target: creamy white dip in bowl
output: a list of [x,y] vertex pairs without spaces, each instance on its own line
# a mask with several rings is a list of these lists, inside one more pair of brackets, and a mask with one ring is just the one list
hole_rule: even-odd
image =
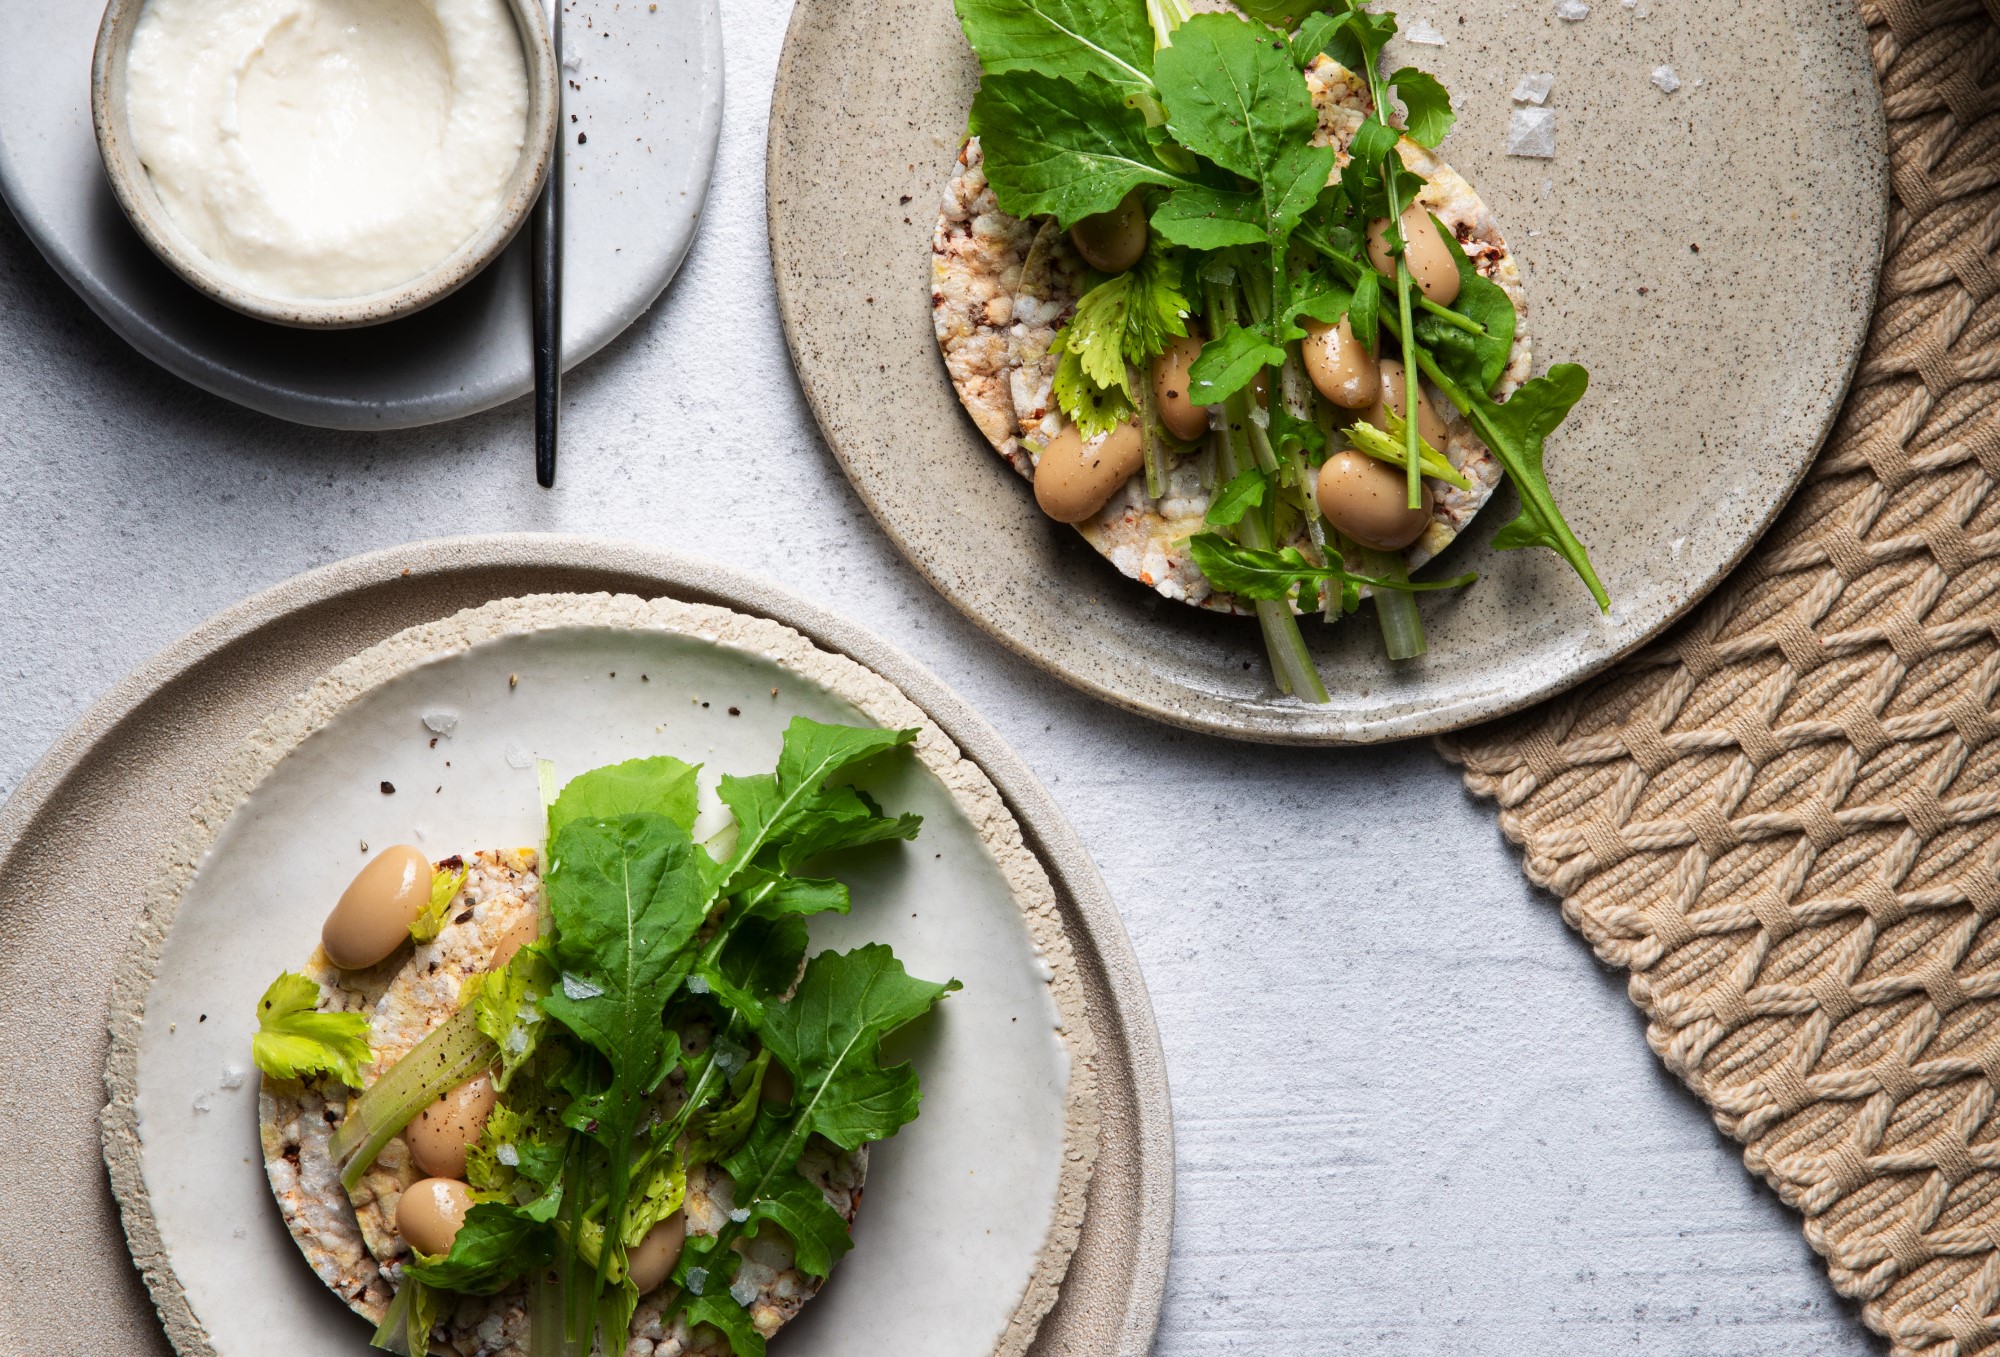
[[119,204],[149,247],[199,291],[249,316],[300,328],[353,328],[405,316],[449,295],[497,257],[526,219],[548,173],[560,114],[560,77],[539,0],[110,0],[101,23],[91,72],[93,121],[103,163]]

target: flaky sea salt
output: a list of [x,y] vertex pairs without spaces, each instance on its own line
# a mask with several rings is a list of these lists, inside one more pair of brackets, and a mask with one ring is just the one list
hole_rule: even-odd
[[1553,73],[1526,73],[1521,76],[1511,95],[1512,100],[1517,103],[1540,105],[1545,103],[1552,88],[1555,77]]
[[710,993],[710,985],[706,978],[698,974],[689,976],[686,983],[690,992],[699,995],[704,995]]
[[518,1167],[520,1160],[517,1148],[511,1143],[503,1143],[495,1148],[494,1156],[497,1162],[508,1167]]
[[221,1088],[227,1090],[235,1090],[242,1087],[247,1073],[241,1066],[234,1064],[226,1064],[223,1068],[219,1082]]
[[1558,0],[1554,8],[1556,16],[1560,19],[1569,22],[1579,22],[1587,18],[1591,8],[1582,0]]
[[603,988],[565,971],[561,978],[561,987],[566,996],[573,1001],[582,1001],[600,996],[604,993]]
[[1663,64],[1652,71],[1649,78],[1652,84],[1665,93],[1670,94],[1679,89],[1682,83],[1670,65]]
[[729,1219],[733,1222],[740,1224],[748,1221],[750,1214],[749,1208],[739,1207],[729,1212]]
[[762,1289],[754,1278],[739,1276],[730,1288],[730,1293],[739,1305],[747,1308],[756,1300]]
[[709,1277],[709,1271],[701,1267],[690,1267],[686,1274],[686,1283],[688,1291],[695,1295],[702,1295]]
[[518,770],[526,770],[534,766],[534,758],[530,752],[509,741],[504,748],[504,757],[509,766]]
[[211,1111],[211,1097],[205,1090],[194,1098],[192,1104],[192,1110],[199,1115]]
[[433,734],[444,737],[451,736],[460,720],[458,714],[448,710],[436,710],[423,713],[421,717],[422,722]]
[[1426,18],[1420,17],[1411,21],[1402,31],[1402,36],[1410,43],[1423,46],[1442,47],[1446,45],[1446,37]]
[[1513,109],[1506,141],[1506,155],[1529,158],[1553,158],[1555,151],[1555,128],[1554,111],[1547,108],[1528,107]]

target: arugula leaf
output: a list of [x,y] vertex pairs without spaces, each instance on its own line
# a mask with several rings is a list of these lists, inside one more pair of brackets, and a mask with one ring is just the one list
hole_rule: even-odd
[[1380,276],[1371,268],[1361,272],[1358,276],[1352,292],[1348,312],[1350,331],[1370,354],[1377,352],[1381,312]]
[[1269,488],[1266,476],[1259,468],[1251,467],[1241,473],[1218,491],[1205,517],[1205,523],[1218,526],[1228,526],[1237,523],[1248,510],[1263,503]]
[[985,73],[1029,71],[1064,79],[1091,76],[1136,93],[1150,94],[1153,39],[1143,0],[953,0],[961,26]]
[[1156,79],[1167,109],[1169,130],[1183,145],[1255,184],[1256,220],[1273,250],[1282,250],[1285,238],[1326,187],[1337,160],[1333,147],[1309,145],[1318,118],[1282,36],[1225,14],[1197,14],[1176,33],[1174,45],[1156,55]]
[[1372,13],[1362,8],[1363,0],[1333,0],[1327,11],[1336,23],[1317,48],[1353,73],[1364,76],[1375,66],[1385,45],[1398,32],[1394,13]]
[[1556,507],[1543,467],[1544,441],[1586,391],[1589,376],[1580,365],[1556,364],[1545,375],[1523,384],[1505,403],[1496,403],[1482,393],[1474,392],[1472,418],[1476,429],[1505,467],[1521,498],[1521,512],[1494,535],[1493,546],[1504,550],[1539,545],[1548,547],[1570,562],[1605,611],[1610,601],[1583,548]]
[[352,1089],[362,1087],[361,1068],[373,1058],[368,1041],[369,1021],[365,1014],[350,1012],[320,1012],[315,1009],[321,994],[319,985],[301,973],[287,973],[277,976],[258,1002],[259,1028],[252,1041],[253,1061],[265,1075],[278,1079],[296,1079],[309,1074],[330,1074]]
[[799,911],[768,918],[760,914],[737,922],[714,961],[704,955],[695,972],[717,999],[747,1018],[753,1025],[762,1020],[765,1002],[787,991],[798,978],[807,943],[807,932]]
[[1305,16],[1289,40],[1290,53],[1296,67],[1303,72],[1323,50],[1347,21],[1345,13],[1327,13],[1322,10]]
[[425,1286],[469,1295],[492,1295],[505,1288],[533,1268],[553,1260],[554,1250],[546,1222],[515,1206],[497,1202],[476,1202],[470,1207],[447,1255],[435,1258],[418,1257],[406,1266],[406,1275]]
[[1189,397],[1196,404],[1209,405],[1221,402],[1250,384],[1260,370],[1281,364],[1285,356],[1284,350],[1270,343],[1259,329],[1232,327],[1205,344],[1189,371]]
[[664,1034],[661,1015],[677,955],[704,921],[706,855],[693,845],[686,830],[661,815],[641,814],[611,820],[570,822],[552,840],[545,892],[556,926],[552,957],[562,973],[560,986],[541,1001],[543,1009],[604,1056],[622,1096],[635,1100],[657,1082]]
[[1022,220],[1049,212],[1065,230],[1083,217],[1111,210],[1134,188],[1149,184],[1176,189],[1190,182],[1162,166],[1143,113],[1129,106],[1117,86],[1089,74],[1069,82],[1028,70],[986,74],[971,107],[971,130],[981,139],[986,175],[1002,210]]
[[1318,123],[1308,90],[1281,47],[1281,37],[1229,14],[1201,13],[1179,29],[1173,46],[1155,55],[1155,78],[1167,108],[1169,129],[1181,144],[1232,172],[1256,180],[1286,152],[1312,135]]
[[1442,84],[1429,74],[1412,67],[1402,67],[1390,76],[1387,83],[1394,87],[1405,108],[1405,135],[1427,148],[1436,148],[1453,127],[1455,117],[1449,96]]
[[1203,533],[1188,539],[1189,556],[1217,590],[1249,599],[1279,601],[1288,599],[1294,589],[1309,586],[1315,588],[1322,581],[1339,586],[1351,581],[1380,590],[1415,592],[1457,588],[1471,583],[1476,577],[1470,573],[1447,580],[1414,582],[1351,574],[1334,565],[1315,566],[1297,547],[1267,550],[1241,546],[1213,533]]
[[707,1290],[688,1299],[684,1308],[690,1326],[709,1324],[719,1330],[728,1341],[736,1357],[765,1357],[766,1347],[765,1339],[755,1326],[749,1314],[717,1279],[711,1279]]
[[564,826],[577,819],[609,819],[640,812],[661,815],[686,829],[691,829],[697,813],[697,766],[666,756],[633,759],[585,772],[566,784],[548,811],[548,832],[551,843]]
[[1332,0],[1234,0],[1235,7],[1258,22],[1284,32],[1290,31],[1304,17],[1332,2]]
[[1415,325],[1419,343],[1428,349],[1451,376],[1467,388],[1490,393],[1511,359],[1518,316],[1505,290],[1476,271],[1451,231],[1433,218],[1433,223],[1457,265],[1461,290],[1451,309],[1479,324],[1486,333],[1477,336],[1427,313],[1416,318]]
[[795,1172],[786,1171],[776,1175],[751,1207],[745,1234],[755,1234],[757,1225],[767,1221],[783,1229],[794,1245],[796,1266],[814,1278],[825,1278],[839,1259],[853,1246],[847,1221],[827,1201],[821,1190]]
[[429,903],[408,928],[414,942],[427,943],[434,940],[442,930],[450,906],[462,888],[469,872],[461,859],[450,859],[458,864],[456,870],[433,872]]
[[864,843],[914,836],[920,821],[914,815],[890,820],[851,788],[826,786],[830,778],[874,756],[915,741],[916,731],[826,725],[796,716],[785,732],[775,773],[744,777],[724,775],[718,792],[735,816],[738,828],[736,848],[719,876],[722,894],[735,894],[753,871],[788,871],[809,856]]
[[1401,137],[1400,132],[1370,116],[1358,129],[1349,146],[1350,161],[1340,170],[1341,192],[1362,216],[1372,219],[1399,219],[1399,214],[1390,212],[1387,183],[1383,173],[1385,166],[1393,163],[1397,203],[1404,206],[1412,203],[1426,181],[1404,166],[1399,154],[1392,156]]
[[1197,186],[1175,190],[1153,214],[1150,223],[1156,235],[1170,243],[1201,250],[1213,250],[1235,245],[1265,244],[1268,236],[1261,222],[1261,202],[1256,195]]
[[845,1150],[889,1136],[916,1115],[919,1096],[914,1072],[908,1064],[882,1068],[878,1056],[881,1038],[927,1012],[943,994],[961,988],[956,980],[938,984],[910,977],[888,947],[873,943],[846,953],[822,953],[809,962],[795,996],[784,1003],[769,1006],[757,1034],[795,1077],[798,1136],[815,1132]]

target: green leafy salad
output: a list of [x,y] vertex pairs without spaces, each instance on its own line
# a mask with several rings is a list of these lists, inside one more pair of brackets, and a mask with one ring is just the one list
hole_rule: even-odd
[[[808,870],[847,850],[916,837],[920,817],[888,814],[847,780],[861,764],[913,743],[915,732],[823,725],[798,717],[788,727],[774,772],[719,780],[732,823],[704,842],[694,840],[697,768],[670,757],[643,758],[587,772],[556,791],[552,767],[541,766],[547,819],[546,870],[524,944],[464,976],[455,1007],[363,1090],[371,1027],[366,1013],[323,1010],[321,984],[303,973],[280,976],[261,1001],[254,1059],[270,1078],[348,1085],[344,1115],[330,1133],[330,1160],[359,1210],[369,1198],[356,1190],[399,1134],[421,1167],[432,1116],[461,1132],[462,1175],[405,1184],[395,1218],[409,1249],[375,1344],[405,1355],[430,1352],[434,1326],[469,1298],[525,1295],[528,1357],[622,1354],[643,1292],[669,1329],[678,1320],[741,1357],[760,1357],[777,1320],[758,1313],[756,1287],[739,1276],[757,1240],[782,1239],[809,1293],[851,1246],[847,1216],[821,1188],[825,1169],[918,1116],[918,1079],[909,1064],[883,1064],[880,1043],[959,985],[914,979],[885,945],[807,956],[807,917],[850,909],[846,885]],[[433,956],[456,956],[452,925],[476,929],[475,910],[499,907],[441,867],[426,895],[417,879],[402,956],[440,936],[438,894],[453,908]],[[713,1219],[697,1218],[694,1193],[720,1171],[728,1181]],[[480,1094],[473,1123],[450,1121],[468,1087]]]
[[[1545,546],[1568,561],[1602,609],[1610,599],[1554,500],[1543,469],[1544,441],[1586,391],[1585,369],[1562,363],[1534,380],[1502,382],[1516,346],[1517,310],[1506,289],[1476,267],[1460,236],[1417,201],[1429,181],[1416,171],[1455,123],[1450,98],[1435,78],[1415,68],[1380,70],[1396,19],[1353,0],[1237,0],[1238,13],[1190,13],[1183,0],[953,0],[983,77],[969,117],[986,182],[1003,213],[1040,226],[1025,274],[1043,266],[1050,235],[1065,232],[1089,267],[1073,312],[1054,336],[1052,394],[1066,425],[1036,452],[1036,498],[1060,520],[1081,523],[1130,482],[1159,502],[1181,463],[1199,465],[1206,515],[1178,546],[1215,590],[1254,604],[1280,689],[1310,701],[1328,700],[1298,626],[1301,613],[1336,621],[1372,594],[1389,658],[1410,659],[1426,649],[1413,592],[1462,587],[1474,576],[1412,582],[1403,551],[1430,526],[1433,497],[1473,488],[1447,449],[1435,398],[1491,456],[1518,494],[1520,510],[1492,539],[1499,549]],[[1349,81],[1359,124],[1328,130],[1307,83],[1308,68],[1319,78]]]

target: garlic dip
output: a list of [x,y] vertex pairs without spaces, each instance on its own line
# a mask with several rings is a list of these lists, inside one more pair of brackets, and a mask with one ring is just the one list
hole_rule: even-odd
[[391,289],[429,272],[494,219],[525,141],[530,92],[526,59],[508,0],[145,0],[127,57],[125,104],[133,141],[169,217],[218,270],[245,289],[282,298],[347,299]]

